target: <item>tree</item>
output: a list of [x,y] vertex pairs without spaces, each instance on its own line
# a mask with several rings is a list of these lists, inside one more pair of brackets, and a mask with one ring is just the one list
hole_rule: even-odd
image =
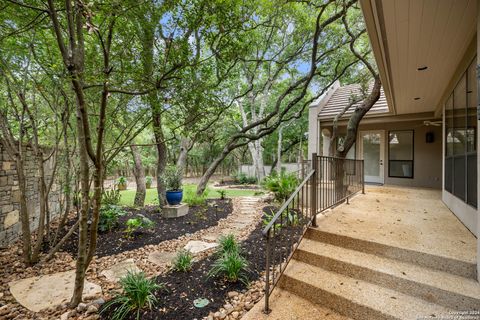
[[[298,11],[290,11],[286,9],[299,9],[295,4],[285,4],[275,9],[284,11],[276,12],[281,19],[276,24],[267,16],[268,24],[260,16],[256,30],[259,34],[259,43],[254,43],[254,48],[262,43],[270,43],[265,40],[270,38],[274,35],[280,33],[279,43],[269,47],[274,50],[258,58],[256,49],[251,56],[246,56],[245,60],[255,65],[259,65],[266,69],[271,69],[270,74],[274,75],[278,72],[283,75],[284,68],[290,68],[297,63],[302,62],[308,66],[308,71],[290,79],[290,83],[277,94],[270,110],[260,119],[240,129],[226,141],[221,154],[213,161],[198,183],[197,194],[202,194],[206,187],[208,181],[218,166],[230,152],[251,142],[259,139],[274,132],[281,123],[300,117],[303,111],[310,102],[320,95],[350,67],[359,58],[352,58],[351,55],[342,56],[345,45],[349,44],[360,35],[353,35],[353,39],[345,39],[337,30],[342,18],[356,1],[347,1],[340,6],[335,0],[324,3],[309,3],[302,13],[306,15],[302,21],[307,21],[303,25],[299,23],[300,19],[295,20],[298,25],[293,26],[291,32],[283,32],[283,27],[289,25],[289,21],[281,20],[291,18],[290,14]],[[312,97],[307,96],[309,86],[315,77],[322,85],[318,94]],[[263,88],[269,83],[270,79],[265,79],[258,87]],[[253,89],[248,87],[245,95]],[[313,14],[306,9],[315,9]],[[256,133],[252,132],[258,129]]]

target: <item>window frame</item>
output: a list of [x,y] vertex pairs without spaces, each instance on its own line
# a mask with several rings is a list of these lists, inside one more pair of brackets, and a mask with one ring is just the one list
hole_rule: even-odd
[[[415,145],[415,130],[411,129],[405,129],[401,130],[389,130],[388,133],[387,137],[388,161],[388,177],[393,178],[414,179],[414,175]],[[389,137],[392,132],[411,132],[412,136],[411,150],[412,152],[412,159],[406,160],[392,160],[391,158],[391,154],[390,145],[391,145]],[[411,162],[412,168],[412,172],[411,176],[400,176],[392,175],[391,172],[391,167],[390,163],[393,162],[405,162],[407,161]]]

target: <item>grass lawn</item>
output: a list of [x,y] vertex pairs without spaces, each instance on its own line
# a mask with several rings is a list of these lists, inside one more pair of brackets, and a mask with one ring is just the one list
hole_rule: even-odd
[[[133,188],[128,190],[120,191],[121,197],[120,204],[125,205],[132,206],[134,201],[135,193],[136,192]],[[227,197],[250,196],[254,196],[256,192],[261,192],[264,190],[231,190],[233,189],[224,189]],[[145,202],[146,205],[151,204],[157,204],[158,202],[156,188],[147,189],[147,191]],[[207,188],[207,198],[220,198],[220,194],[216,191],[221,189],[215,189]],[[184,198],[186,193],[192,193],[196,191],[196,185],[192,184],[187,184],[183,186],[184,190]]]

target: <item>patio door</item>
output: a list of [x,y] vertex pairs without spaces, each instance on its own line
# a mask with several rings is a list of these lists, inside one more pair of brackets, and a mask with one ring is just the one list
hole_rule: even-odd
[[365,173],[365,182],[376,183],[384,184],[384,161],[385,131],[360,131],[360,158],[364,159]]

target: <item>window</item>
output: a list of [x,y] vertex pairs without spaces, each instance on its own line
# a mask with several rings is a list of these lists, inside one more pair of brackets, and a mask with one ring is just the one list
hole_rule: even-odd
[[408,178],[413,178],[414,148],[414,139],[413,141],[414,133],[411,129],[408,131],[389,131],[389,177]]
[[458,198],[475,207],[477,206],[477,152],[476,148],[477,126],[476,110],[477,100],[476,60],[475,58],[456,85],[452,93],[446,102],[444,111],[445,121],[445,168],[444,189]]

